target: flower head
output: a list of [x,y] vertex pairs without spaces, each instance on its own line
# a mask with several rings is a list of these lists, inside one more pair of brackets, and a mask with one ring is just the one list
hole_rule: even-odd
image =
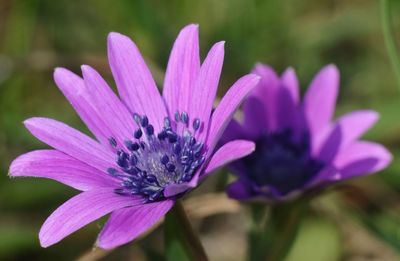
[[243,104],[244,118],[242,123],[232,120],[223,136],[223,140],[246,139],[253,140],[256,144],[256,151],[250,155],[231,164],[233,170],[240,178],[229,186],[228,193],[230,197],[241,200],[258,199],[273,201],[280,201],[292,198],[306,191],[317,190],[332,184],[352,178],[376,172],[386,167],[391,161],[391,154],[380,144],[358,140],[363,134],[376,123],[379,114],[370,110],[356,111],[345,115],[336,120],[332,121],[339,85],[339,72],[335,66],[329,65],[323,68],[314,78],[301,103],[300,99],[298,82],[294,69],[288,68],[280,78],[272,69],[265,65],[257,64],[253,72],[261,76],[260,82]]
[[189,25],[181,31],[172,49],[161,96],[149,70],[134,43],[126,36],[116,33],[110,33],[108,39],[108,53],[110,66],[119,92],[120,99],[96,71],[87,65],[82,66],[82,78],[63,68],[57,68],[54,73],[55,82],[96,138],[95,140],[61,122],[45,118],[32,118],[25,121],[25,126],[35,137],[54,148],[50,150],[37,150],[18,157],[9,168],[11,177],[25,176],[51,178],[83,192],[69,200],[52,213],[43,225],[39,234],[41,245],[45,247],[52,245],[89,223],[107,214],[111,215],[100,234],[96,245],[108,249],[131,241],[159,220],[173,205],[175,200],[194,188],[212,171],[228,162],[247,155],[254,150],[254,142],[238,140],[227,143],[214,153],[215,146],[237,107],[258,82],[259,76],[247,75],[238,80],[229,90],[213,113],[212,108],[223,63],[224,43],[220,42],[213,46],[202,65],[199,58],[198,25]]

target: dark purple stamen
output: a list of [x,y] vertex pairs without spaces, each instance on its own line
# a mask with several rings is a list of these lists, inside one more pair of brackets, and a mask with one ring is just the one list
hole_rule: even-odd
[[188,124],[189,118],[187,113],[186,112],[182,112],[181,114],[181,118],[183,123]]
[[281,195],[286,195],[295,190],[300,189],[316,175],[323,167],[324,163],[311,157],[309,135],[305,134],[300,138],[295,138],[293,134],[290,130],[286,130],[276,133],[265,135],[256,142],[256,151],[252,154],[242,160],[244,164],[249,170],[249,176],[261,189],[266,186],[272,188]]
[[[127,151],[120,147],[117,152],[116,162],[119,168],[109,168],[107,171],[110,175],[117,178],[121,181],[120,188],[114,189],[115,193],[123,195],[140,195],[145,198],[150,202],[157,201],[164,199],[164,189],[168,186],[174,184],[179,184],[190,181],[198,170],[203,164],[205,160],[204,156],[205,152],[203,143],[196,140],[191,132],[187,129],[189,121],[189,116],[186,112],[181,113],[177,112],[175,118],[177,125],[181,124],[183,127],[179,133],[171,127],[171,122],[169,118],[164,119],[164,128],[156,134],[153,126],[145,115],[141,116],[137,114],[132,115],[139,128],[133,133],[134,139],[124,141],[125,147],[129,150]],[[193,129],[196,130],[200,127],[200,119],[195,119],[193,123]],[[146,136],[145,140],[142,137],[144,132]]]
[[200,127],[200,121],[197,117],[193,122],[193,128],[194,130],[198,130]]
[[110,139],[109,137],[109,142],[111,146],[115,148],[116,146],[117,148],[117,142],[115,138],[111,137]]
[[135,139],[140,139],[142,135],[142,130],[141,129],[137,129],[136,131],[135,129],[134,135]]

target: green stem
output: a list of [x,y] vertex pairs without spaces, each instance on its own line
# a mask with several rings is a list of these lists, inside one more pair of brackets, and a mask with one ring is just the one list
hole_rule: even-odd
[[381,0],[381,15],[383,31],[384,38],[388,54],[390,59],[398,81],[398,86],[400,89],[400,62],[399,57],[396,46],[396,42],[392,31],[391,19],[390,8],[390,0]]
[[[250,245],[249,260],[253,261],[258,260],[278,261],[283,260],[289,252],[295,240],[304,215],[308,207],[308,201],[303,199],[297,201],[271,206],[264,228],[262,224],[258,224],[258,228],[254,228],[250,234]],[[257,215],[260,222],[259,215]]]
[[[165,234],[167,257],[168,260],[178,260],[177,255],[186,256],[186,258],[181,258],[180,260],[189,258],[189,260],[204,261],[208,260],[206,253],[203,247],[199,238],[196,233],[193,229],[183,207],[182,203],[178,200],[173,208],[170,212],[166,217],[165,224]],[[179,247],[184,249],[178,249]]]

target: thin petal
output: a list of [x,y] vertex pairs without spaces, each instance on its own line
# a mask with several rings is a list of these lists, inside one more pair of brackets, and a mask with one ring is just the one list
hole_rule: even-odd
[[236,110],[247,96],[251,92],[258,82],[260,78],[258,76],[250,74],[242,77],[231,87],[223,98],[213,114],[211,120],[209,132],[207,141],[208,149],[209,153],[212,153],[213,149],[223,133],[228,124],[231,120]]
[[381,170],[388,166],[392,159],[391,153],[383,146],[379,144],[371,142],[364,141],[360,141],[352,144],[346,147],[337,157],[334,162],[334,165],[340,170],[341,174],[341,179],[346,179],[361,175],[365,175],[380,171]]
[[281,80],[284,88],[286,88],[290,94],[291,97],[295,104],[298,104],[300,100],[299,88],[299,84],[297,76],[295,71],[293,68],[289,67],[283,73],[281,77]]
[[294,130],[297,135],[301,135],[303,125],[301,121],[301,114],[299,102],[299,86],[297,78],[295,72],[292,68],[288,68],[282,75],[280,83],[275,95],[276,115],[276,131],[290,129]]
[[247,134],[245,129],[244,128],[239,122],[234,119],[232,119],[228,124],[221,137],[220,142],[222,143],[226,143],[234,140],[241,139],[247,139],[247,140],[251,139],[249,134]]
[[328,164],[316,175],[314,179],[309,182],[305,187],[305,189],[310,189],[314,187],[320,186],[324,186],[331,183],[337,182],[340,180],[341,174],[337,168],[335,166]]
[[115,138],[121,146],[125,140],[131,138],[135,129],[135,124],[132,116],[128,110],[111,89],[99,73],[89,66],[83,64],[82,70],[84,81],[89,91],[92,95],[93,104],[107,126],[111,129],[113,137]]
[[254,197],[255,196],[253,192],[252,187],[248,182],[243,179],[238,179],[238,180],[230,184],[229,185],[227,189],[227,193],[229,197],[234,199],[241,200],[246,200]]
[[341,145],[343,138],[342,124],[336,124],[331,129],[326,136],[326,139],[321,143],[321,147],[320,148],[317,152],[316,154],[318,158],[326,163],[329,163],[334,160],[341,148]]
[[[264,132],[267,130],[271,132],[276,130],[278,126],[278,120],[277,111],[279,103],[278,98],[279,91],[281,88],[279,78],[275,71],[271,67],[267,65],[261,64],[257,64],[253,70],[252,73],[259,75],[261,78],[259,85],[251,95],[250,97],[254,97],[258,99],[262,102],[263,106],[259,108],[252,106],[248,111],[246,103],[244,107],[245,119],[245,125],[246,123],[246,118],[251,117],[257,110],[261,110],[264,115],[261,119],[254,119],[254,121],[262,123],[266,118],[266,129],[262,130]],[[251,103],[251,100],[247,101]]]
[[127,196],[122,196],[115,193],[109,189],[102,189],[100,190],[94,190],[83,192],[67,201],[52,213],[43,225],[39,233],[40,242],[42,247],[47,247],[54,244],[93,221],[115,210],[139,204],[142,200]]
[[242,140],[234,140],[223,145],[212,157],[205,170],[204,177],[208,175],[217,169],[233,161],[241,158],[246,156],[250,154],[255,151],[255,146],[254,142]]
[[118,210],[112,213],[109,219],[105,225],[98,238],[96,245],[104,249],[111,249],[127,243],[133,240],[146,231],[156,223],[170,210],[174,203],[172,200],[161,201],[161,202],[146,204]]
[[191,108],[189,114],[191,117],[191,121],[192,121],[198,118],[200,121],[202,126],[199,128],[202,132],[202,136],[204,139],[208,129],[208,125],[210,120],[210,116],[217,90],[218,85],[223,63],[224,55],[224,42],[219,42],[214,45],[209,52],[204,62],[201,67],[198,79],[194,88],[191,100]]
[[328,65],[319,72],[313,80],[304,98],[304,112],[312,137],[323,128],[330,123],[334,113],[339,86],[339,72],[335,65]]
[[115,166],[114,155],[88,136],[72,128],[65,124],[52,119],[35,117],[27,120],[24,123],[27,129],[38,139],[56,149],[76,159],[102,171],[106,171],[110,167]]
[[162,129],[163,120],[167,115],[164,103],[159,92],[152,76],[139,51],[135,44],[126,36],[116,33],[110,33],[108,37],[108,53],[110,66],[121,97],[132,113],[137,113],[141,115],[147,115],[151,124],[152,124],[157,132]]
[[84,191],[100,187],[114,187],[118,186],[118,182],[107,174],[85,164],[61,152],[54,150],[36,150],[22,155],[13,161],[10,167],[9,174],[12,177],[36,177],[52,179],[72,187],[76,189]]
[[57,85],[64,95],[69,101],[73,107],[80,117],[84,122],[89,129],[95,136],[98,140],[104,144],[108,144],[108,140],[111,135],[108,126],[106,126],[99,115],[95,109],[92,105],[92,99],[82,79],[78,76],[66,69],[62,68],[57,68],[54,72],[54,79]]
[[337,124],[339,124],[342,126],[343,138],[341,146],[344,147],[344,146],[353,142],[359,138],[368,130],[375,124],[379,117],[378,113],[374,111],[368,110],[361,110],[359,111],[352,112],[341,117],[337,120]]
[[[251,95],[244,101],[243,108],[244,119],[243,120],[243,126],[246,126],[246,129],[253,139],[257,138],[264,133],[268,132],[268,121],[266,113],[266,105],[261,99]],[[260,87],[256,87],[257,90]]]
[[198,36],[198,25],[191,24],[182,29],[177,38],[172,49],[168,63],[164,84],[163,95],[169,110],[170,116],[171,118],[176,111],[183,112],[188,112],[190,99],[192,96],[193,90],[199,74],[200,68],[199,41]]
[[255,150],[255,145],[252,141],[239,140],[235,140],[225,144],[213,155],[204,172],[200,171],[197,171],[191,181],[187,183],[177,184],[172,184],[165,188],[164,192],[164,196],[169,197],[179,194],[196,187],[200,180],[204,179],[208,176],[214,171],[220,167],[240,158],[247,156]]

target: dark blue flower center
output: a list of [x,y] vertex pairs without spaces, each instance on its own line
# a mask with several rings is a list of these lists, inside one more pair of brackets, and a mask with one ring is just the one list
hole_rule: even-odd
[[[165,199],[164,190],[169,185],[185,183],[190,181],[196,172],[205,161],[204,153],[205,151],[203,143],[196,140],[195,135],[200,129],[201,123],[199,119],[194,119],[191,126],[189,126],[189,115],[185,112],[180,113],[176,112],[175,117],[174,128],[171,124],[171,120],[167,117],[164,121],[164,128],[157,134],[154,133],[154,128],[149,122],[147,116],[141,116],[134,113],[134,119],[139,127],[133,134],[133,140],[126,140],[124,146],[119,146],[114,138],[110,138],[110,144],[116,148],[116,162],[120,169],[112,168],[107,169],[109,174],[121,180],[121,187],[115,189],[115,192],[122,195],[139,195],[151,202]],[[179,125],[183,125],[179,128],[180,132],[177,131]]]
[[323,166],[322,162],[312,158],[310,154],[310,141],[308,133],[299,138],[295,139],[291,130],[285,130],[280,132],[271,134],[266,134],[256,141],[256,151],[243,160],[246,167],[249,171],[249,175],[253,182],[261,188],[266,187],[272,188],[281,195],[285,195],[295,190],[300,189],[315,176],[321,170]]

